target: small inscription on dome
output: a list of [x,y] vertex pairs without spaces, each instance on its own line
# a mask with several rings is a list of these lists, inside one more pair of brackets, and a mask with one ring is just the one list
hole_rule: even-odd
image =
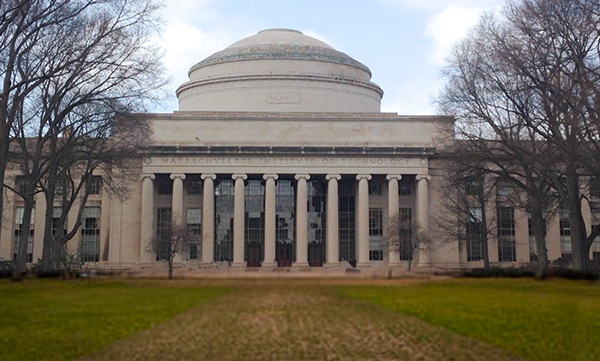
[[299,104],[300,102],[300,94],[298,93],[269,93],[271,94],[267,94],[267,103],[282,104]]

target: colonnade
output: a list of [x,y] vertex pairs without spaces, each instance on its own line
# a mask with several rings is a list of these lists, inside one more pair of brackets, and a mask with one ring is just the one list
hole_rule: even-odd
[[[369,254],[369,182],[373,176],[369,174],[357,174],[356,178],[358,187],[356,209],[358,215],[356,228],[357,262],[358,267],[370,267]],[[339,244],[338,184],[342,176],[338,174],[326,174],[327,184],[326,231],[327,239],[326,266],[334,267],[338,265]],[[308,230],[307,183],[311,178],[310,174],[295,174],[296,184],[296,257],[295,266],[308,266]],[[208,264],[213,263],[215,202],[214,185],[217,174],[199,174],[203,182],[202,227],[202,263]],[[276,239],[276,182],[279,176],[269,173],[262,176],[265,181],[265,193],[264,256],[263,267],[271,267],[276,265],[275,255]],[[140,246],[140,263],[152,263],[152,255],[147,252],[149,243],[153,236],[154,188],[155,174],[141,174],[142,184]],[[233,258],[232,267],[245,267],[244,256],[244,210],[245,195],[244,182],[249,175],[236,173],[231,176],[234,182]],[[417,222],[420,228],[427,232],[428,224],[428,181],[432,178],[426,174],[417,174],[416,178],[417,182]],[[173,181],[172,204],[172,216],[174,222],[181,222],[184,214],[183,189],[183,181],[187,175],[179,173],[174,173],[169,176]],[[387,174],[386,178],[388,182],[388,212],[390,220],[399,210],[399,199],[398,184],[403,176],[399,174]],[[419,265],[427,266],[430,262],[428,252],[422,248],[419,252]],[[389,261],[390,266],[399,264],[399,254],[390,248]]]

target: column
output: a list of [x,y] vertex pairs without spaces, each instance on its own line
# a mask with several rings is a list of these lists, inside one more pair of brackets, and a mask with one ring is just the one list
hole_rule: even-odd
[[234,190],[234,220],[233,243],[233,267],[245,267],[244,258],[244,234],[245,220],[244,207],[245,201],[244,186],[244,182],[247,178],[247,174],[233,174],[231,178],[235,181]]
[[357,259],[357,267],[370,267],[369,254],[369,196],[368,181],[372,179],[372,176],[367,174],[360,174],[355,177],[358,181],[358,203],[357,210],[358,214],[357,235],[358,246]]
[[[388,219],[389,217],[388,227],[391,231],[394,227],[391,225],[395,222],[399,212],[399,196],[398,183],[402,176],[398,174],[391,174],[386,176],[388,183]],[[398,249],[398,234],[388,234],[388,249],[389,253],[388,266],[395,266],[400,265]]]
[[296,217],[296,261],[293,266],[308,266],[307,256],[308,240],[308,218],[307,195],[307,182],[310,178],[310,175],[306,174],[298,174],[294,176],[297,181]]
[[202,252],[202,264],[205,265],[213,264],[214,256],[214,219],[215,214],[214,191],[214,181],[216,178],[216,174],[202,174],[201,178],[203,181],[203,195],[202,218],[202,238],[201,242]]
[[327,262],[326,266],[331,267],[339,266],[339,208],[338,210],[339,204],[338,181],[342,178],[339,174],[329,174],[325,176],[328,181],[327,196],[326,223],[327,243]]
[[171,174],[170,177],[173,181],[172,204],[172,219],[173,225],[177,225],[181,226],[183,221],[183,214],[184,210],[183,201],[183,181],[186,177],[185,174]]
[[264,260],[262,264],[263,267],[272,267],[276,266],[275,258],[276,238],[276,195],[275,182],[278,178],[278,174],[264,174],[262,178],[266,181],[265,188],[265,239]]
[[140,177],[142,180],[142,191],[141,214],[140,245],[140,262],[143,266],[144,263],[152,263],[153,255],[150,248],[153,235],[154,223],[154,188],[153,181],[155,178],[155,174],[141,174]]
[[[417,184],[417,222],[418,226],[426,236],[428,229],[428,206],[429,202],[428,197],[428,182],[431,178],[431,176],[426,174],[420,174],[416,176]],[[421,244],[419,248],[419,261],[418,265],[422,267],[427,267],[431,266],[430,261],[429,249],[427,244]]]

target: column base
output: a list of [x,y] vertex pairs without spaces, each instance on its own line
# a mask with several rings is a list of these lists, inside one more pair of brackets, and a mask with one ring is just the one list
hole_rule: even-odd
[[244,262],[235,262],[233,263],[232,263],[231,267],[234,268],[244,268],[248,265]]
[[275,262],[263,262],[261,265],[261,267],[277,267],[277,263]]
[[372,267],[371,263],[369,262],[363,262],[361,263],[357,263],[357,268],[368,268]]
[[388,263],[388,267],[400,267],[403,265],[400,262],[396,261],[394,262],[390,262]]
[[417,267],[424,268],[428,268],[432,267],[432,264],[429,262],[419,262],[417,265]]
[[294,262],[292,266],[294,267],[303,268],[308,268],[309,266],[308,262],[306,261],[304,262]]
[[333,268],[340,267],[340,263],[338,262],[333,262],[329,263],[326,263],[324,264],[324,268]]

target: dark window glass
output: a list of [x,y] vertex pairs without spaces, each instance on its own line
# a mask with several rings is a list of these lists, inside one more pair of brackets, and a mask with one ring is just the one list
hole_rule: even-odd
[[499,262],[515,262],[516,260],[515,224],[514,217],[514,208],[510,207],[498,207],[497,210],[498,243],[498,258]]
[[102,177],[100,176],[92,176],[90,180],[90,184],[89,193],[91,195],[98,195],[101,193],[102,187]]
[[215,209],[214,262],[220,262],[224,261],[229,262],[233,261],[233,220],[234,198],[234,185],[232,180],[228,179],[217,179],[215,185]]
[[338,200],[339,210],[339,261],[348,261],[356,259],[355,246],[355,182],[350,179],[340,179],[338,186],[338,190],[339,196]]

